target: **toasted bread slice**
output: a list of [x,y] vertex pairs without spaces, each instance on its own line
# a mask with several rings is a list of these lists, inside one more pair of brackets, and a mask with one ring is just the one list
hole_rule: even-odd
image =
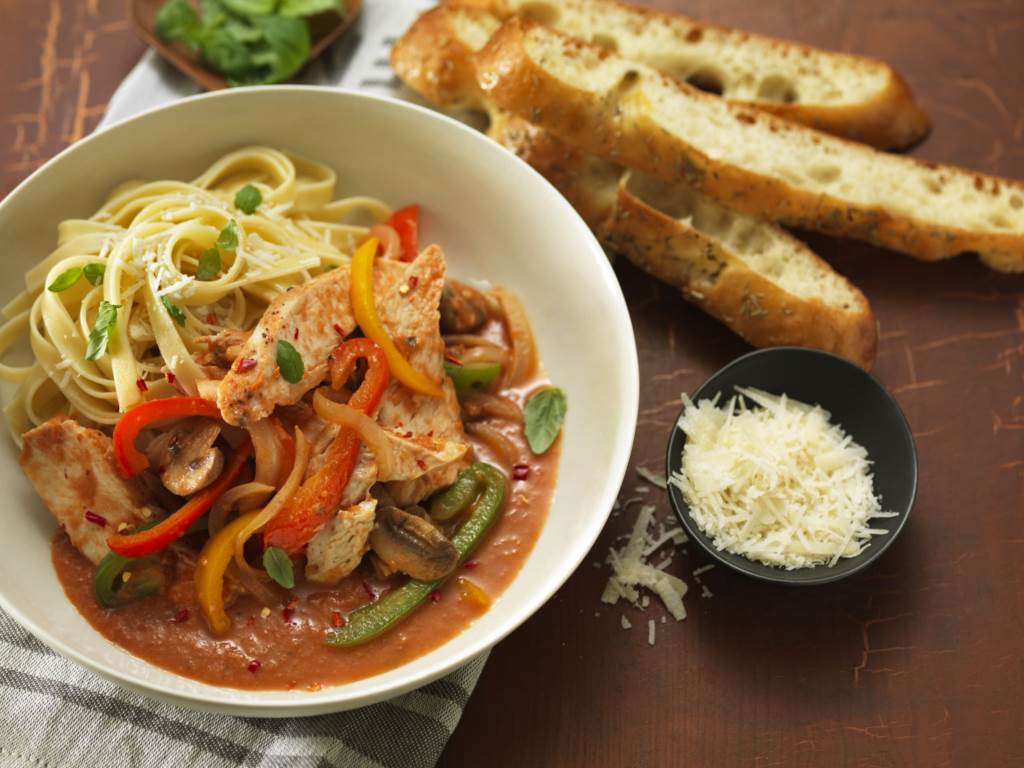
[[973,251],[991,268],[1007,272],[1024,272],[1024,183],[885,153],[745,107],[736,106],[667,77],[657,71],[530,22],[512,18],[475,55],[478,80],[486,96],[508,110],[572,142],[574,146],[669,181],[682,180],[734,210],[799,227],[872,242],[930,262]]
[[484,8],[504,20],[517,16],[532,19],[566,34],[603,47],[627,59],[651,66],[667,75],[738,103],[745,103],[817,129],[885,149],[905,148],[927,135],[930,121],[916,104],[905,82],[889,65],[875,59],[828,51],[706,23],[684,16],[640,8],[612,0],[446,0],[452,3]]
[[423,15],[393,47],[390,60],[405,83],[439,107],[484,110],[490,115],[489,135],[519,155],[544,175],[565,195],[608,248],[620,251],[652,275],[679,289],[683,295],[756,346],[791,344],[830,350],[869,368],[875,358],[877,326],[869,305],[861,292],[834,271],[803,244],[775,226],[726,209],[684,185],[672,190],[651,178],[627,177],[621,165],[575,151],[548,133],[495,107],[482,96],[473,70],[472,53],[484,45],[499,25],[490,15],[467,8],[439,7]]

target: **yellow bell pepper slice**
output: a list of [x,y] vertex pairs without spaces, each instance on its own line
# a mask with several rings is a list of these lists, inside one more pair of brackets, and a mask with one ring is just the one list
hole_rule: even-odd
[[350,296],[354,317],[362,332],[383,350],[392,376],[414,391],[433,397],[443,397],[443,392],[440,385],[412,366],[397,348],[384,327],[376,311],[373,288],[373,266],[379,244],[377,238],[369,238],[356,250],[351,263]]
[[214,536],[210,538],[201,550],[195,576],[196,593],[201,610],[211,631],[216,635],[224,635],[231,629],[231,621],[224,609],[223,581],[225,573],[234,555],[236,537],[259,513],[259,509],[242,515],[225,526]]

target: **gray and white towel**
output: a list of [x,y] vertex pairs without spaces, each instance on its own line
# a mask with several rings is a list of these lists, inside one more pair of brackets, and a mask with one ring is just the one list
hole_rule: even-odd
[[[200,713],[156,701],[120,687],[57,655],[0,611],[0,768],[230,768],[427,768],[434,766],[456,726],[488,656],[481,655],[459,670],[416,691],[382,703],[338,714],[292,719],[255,719]],[[387,64],[389,46],[420,12],[432,4],[423,0],[367,0],[361,16],[340,42],[305,72],[304,82],[358,89],[399,97],[398,83]],[[198,92],[198,88],[149,51],[123,82],[110,103],[101,128],[148,109]]]

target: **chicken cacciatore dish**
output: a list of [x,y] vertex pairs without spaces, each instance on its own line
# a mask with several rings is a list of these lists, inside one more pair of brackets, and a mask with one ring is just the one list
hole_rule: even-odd
[[225,156],[194,182],[131,182],[118,188],[93,218],[62,222],[57,251],[26,277],[28,290],[5,309],[4,345],[27,332],[35,361],[27,367],[0,366],[0,374],[19,385],[5,412],[22,449],[20,465],[61,528],[52,542],[53,565],[69,599],[96,630],[131,653],[170,671],[211,684],[241,688],[314,690],[386,671],[443,644],[487,610],[515,575],[541,531],[554,488],[566,395],[543,378],[528,318],[517,296],[483,281],[461,282],[448,275],[442,247],[418,243],[419,208],[394,210],[369,197],[334,199],[335,174],[320,164],[275,150],[255,146]]

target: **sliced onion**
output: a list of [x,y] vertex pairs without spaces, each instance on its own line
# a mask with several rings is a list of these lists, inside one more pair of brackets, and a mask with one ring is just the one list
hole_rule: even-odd
[[217,402],[220,381],[215,379],[203,379],[196,382],[198,396],[206,400],[213,402]]
[[396,462],[390,441],[384,430],[375,420],[363,413],[345,404],[333,402],[319,388],[314,395],[313,402],[314,410],[321,419],[353,430],[373,454],[378,466],[378,477],[391,477]]
[[281,488],[262,511],[239,533],[235,541],[235,562],[241,570],[251,574],[259,573],[249,565],[244,556],[244,547],[249,538],[263,528],[289,501],[301,484],[310,456],[310,446],[301,430],[296,429],[295,435],[296,443],[295,460],[287,479]]
[[536,346],[530,325],[524,309],[518,298],[501,288],[491,291],[501,306],[512,349],[512,357],[510,365],[503,371],[503,386],[516,386],[525,382],[534,371],[536,363]]
[[229,514],[233,511],[246,512],[261,506],[276,490],[274,486],[257,482],[249,482],[234,487],[225,492],[214,504],[210,511],[208,521],[208,530],[211,537],[220,531],[226,522]]
[[239,568],[235,562],[230,562],[226,574],[226,578],[234,580],[244,589],[260,601],[262,605],[268,606],[282,602],[280,594],[276,592],[272,582],[264,572],[252,569],[245,571]]
[[468,393],[461,398],[462,409],[468,418],[473,419],[493,417],[521,424],[523,419],[522,409],[510,398],[484,393]]
[[478,439],[493,450],[509,468],[519,463],[519,451],[511,440],[494,427],[486,423],[474,422],[465,424],[465,431],[470,435]]
[[277,432],[271,423],[269,418],[265,418],[247,427],[253,443],[255,460],[255,481],[262,484],[277,487],[282,475],[282,468],[286,459],[286,452]]
[[398,234],[394,228],[384,224],[375,224],[369,230],[367,234],[367,238],[377,238],[383,250],[379,258],[388,259],[395,259],[399,257],[401,253],[401,242]]
[[455,355],[463,364],[484,363],[495,363],[500,364],[503,368],[507,366],[509,362],[509,355],[508,351],[496,346],[479,346],[468,348]]

